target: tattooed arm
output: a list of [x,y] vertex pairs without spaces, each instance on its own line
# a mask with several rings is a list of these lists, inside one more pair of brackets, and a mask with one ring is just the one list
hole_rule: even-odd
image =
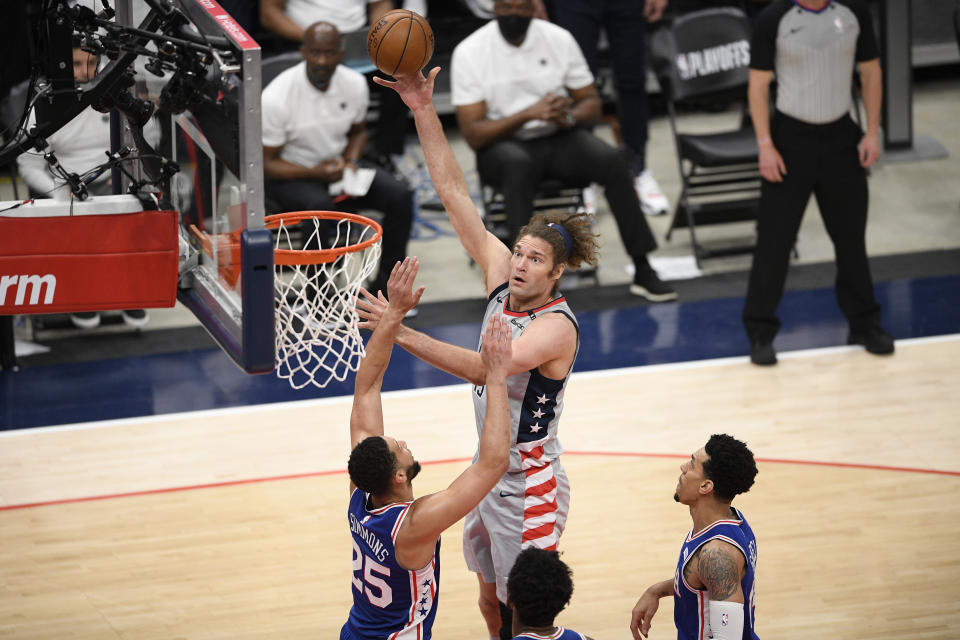
[[697,553],[696,568],[697,577],[709,594],[709,614],[711,630],[714,640],[742,639],[744,619],[744,595],[741,585],[741,580],[746,570],[746,559],[736,547],[720,540],[712,540],[703,546]]
[[708,591],[711,601],[727,601],[744,603],[744,595],[742,591],[740,581],[745,572],[745,559],[742,553],[734,546],[721,540],[712,540],[706,544],[698,551],[697,566],[697,573],[700,581]]

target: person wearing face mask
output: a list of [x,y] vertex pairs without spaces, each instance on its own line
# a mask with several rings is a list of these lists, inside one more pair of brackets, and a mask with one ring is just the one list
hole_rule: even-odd
[[496,19],[476,30],[455,48],[451,63],[452,100],[462,135],[476,153],[477,169],[483,183],[497,187],[503,195],[511,240],[531,218],[537,185],[544,179],[555,179],[571,187],[583,188],[595,182],[603,186],[609,207],[615,217],[622,242],[636,269],[629,292],[656,303],[676,299],[677,293],[660,279],[646,257],[657,245],[641,209],[630,165],[617,149],[598,138],[584,126],[597,122],[601,115],[602,105],[584,56],[572,35],[561,27],[535,17],[534,0],[495,0],[493,7]]
[[[317,22],[306,29],[301,50],[303,62],[281,73],[264,90],[262,96],[262,135],[267,196],[277,202],[282,211],[320,210],[351,211],[362,208],[382,212],[383,241],[380,271],[370,287],[373,291],[386,289],[386,282],[393,265],[405,256],[413,218],[413,193],[408,185],[384,169],[361,160],[367,138],[364,122],[369,102],[369,88],[363,75],[340,64],[344,54],[341,35],[334,25],[326,22]],[[374,169],[376,173],[366,195],[335,201],[328,186],[342,179],[346,170],[362,167]]]

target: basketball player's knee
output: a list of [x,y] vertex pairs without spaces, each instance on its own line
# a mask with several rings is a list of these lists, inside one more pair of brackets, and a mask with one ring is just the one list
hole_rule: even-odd
[[481,592],[478,598],[478,605],[484,617],[491,616],[496,616],[499,620],[500,614],[500,603],[495,597],[491,599],[486,593]]

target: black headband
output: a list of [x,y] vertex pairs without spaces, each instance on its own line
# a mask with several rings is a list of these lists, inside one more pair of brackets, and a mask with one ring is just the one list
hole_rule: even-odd
[[566,256],[565,260],[569,260],[572,255],[573,247],[573,240],[569,232],[560,224],[551,222],[546,225],[559,233],[563,239],[566,252]]

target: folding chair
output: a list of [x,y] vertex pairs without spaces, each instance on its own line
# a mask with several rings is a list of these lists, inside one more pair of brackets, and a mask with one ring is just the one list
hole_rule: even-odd
[[[677,228],[688,226],[696,262],[714,256],[752,252],[753,244],[723,248],[709,249],[698,242],[695,228],[699,226],[756,219],[761,181],[757,163],[758,149],[746,106],[751,25],[745,14],[735,8],[717,8],[694,12],[676,18],[671,25],[657,31],[651,41],[651,60],[665,98],[672,132],[674,137],[682,188],[666,238]],[[682,133],[677,130],[677,107],[683,105],[732,100],[743,102],[743,112],[737,128],[705,133]]]

